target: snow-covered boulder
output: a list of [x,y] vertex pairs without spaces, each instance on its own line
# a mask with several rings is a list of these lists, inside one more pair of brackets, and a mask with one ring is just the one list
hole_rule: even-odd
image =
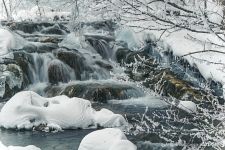
[[197,113],[197,107],[195,103],[191,101],[180,101],[177,107],[189,113]]
[[26,43],[26,42],[23,38],[18,35],[13,33],[8,30],[1,28],[0,29],[0,56],[9,53],[9,50],[12,49],[19,49],[23,47]]
[[[29,129],[43,125],[47,127],[60,130],[61,129],[70,129],[95,127],[99,125],[103,127],[116,127],[126,125],[127,123],[126,121],[121,115],[115,114],[108,110],[95,111],[91,106],[90,101],[84,99],[73,97],[75,98],[70,98],[66,96],[58,96],[50,98],[45,98],[33,92],[29,91],[24,91],[18,93],[9,100],[3,107],[0,113],[0,126],[6,128]],[[102,119],[98,118],[102,116]]]
[[41,150],[41,149],[36,147],[32,145],[26,146],[26,147],[12,146],[8,146],[8,147],[4,145],[0,142],[0,150]]
[[12,47],[13,47],[15,41],[14,40],[13,34],[9,31],[5,29],[0,29],[0,55],[2,55],[7,54],[9,49]]
[[137,148],[133,143],[128,140],[127,139],[123,132],[119,129],[113,128],[106,128],[108,129],[98,130],[93,132],[85,136],[81,142],[79,147],[78,150],[136,150]]

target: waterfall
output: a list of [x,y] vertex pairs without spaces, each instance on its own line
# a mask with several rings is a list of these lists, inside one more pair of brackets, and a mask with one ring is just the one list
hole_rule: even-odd
[[32,59],[30,62],[29,67],[29,77],[32,83],[46,82],[50,81],[48,79],[48,66],[50,62],[54,59],[54,55],[51,53],[31,53]]
[[111,58],[112,48],[110,48],[109,44],[106,40],[102,39],[98,39],[94,37],[90,37],[86,38],[86,39],[94,49],[95,49],[98,54],[99,54],[104,58],[102,59],[107,59]]
[[51,61],[48,66],[48,76],[49,82],[55,84],[59,82],[61,82],[65,83],[70,81],[71,80],[75,80],[76,78],[75,79],[75,74],[74,70],[67,65],[62,62],[62,61],[55,59]]

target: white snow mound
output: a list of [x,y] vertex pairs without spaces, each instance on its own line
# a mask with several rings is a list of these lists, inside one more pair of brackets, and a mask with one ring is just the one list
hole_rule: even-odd
[[12,33],[8,30],[6,29],[0,28],[0,56],[9,53],[9,50],[12,49],[19,49],[23,47],[26,42],[23,38],[16,34]]
[[99,125],[103,127],[117,127],[122,126],[127,124],[126,120],[121,115],[117,114],[105,109],[99,111],[95,111],[91,106],[90,101],[84,99],[73,97],[75,98],[69,98],[66,96],[58,96],[50,98],[45,98],[33,92],[29,91],[24,91],[18,93],[9,100],[3,107],[0,113],[0,126],[7,128],[27,129],[31,129],[40,125],[43,124],[51,128],[59,130],[62,129],[72,129],[81,128],[85,129],[86,128],[95,127]]
[[78,150],[136,150],[137,148],[133,143],[128,140],[127,139],[123,132],[119,129],[113,128],[105,128],[107,129],[98,130],[91,133],[85,136],[81,142],[79,147]]
[[178,109],[179,108],[189,113],[196,113],[197,111],[197,107],[195,103],[191,101],[180,101],[178,105]]
[[25,147],[13,146],[8,146],[8,147],[2,144],[2,142],[0,142],[0,150],[41,150],[41,149],[36,147],[32,145],[30,145]]
[[9,50],[12,46],[13,48],[14,42],[14,38],[13,36],[8,30],[4,29],[0,29],[0,55],[3,55],[8,53],[8,48]]

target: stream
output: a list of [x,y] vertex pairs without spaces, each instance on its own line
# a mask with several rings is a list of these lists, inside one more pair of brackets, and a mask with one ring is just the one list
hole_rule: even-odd
[[[2,74],[0,89],[0,110],[7,100],[20,91],[27,90],[33,91],[44,97],[52,97],[60,95],[66,95],[69,97],[78,97],[90,100],[94,109],[98,110],[102,108],[106,108],[116,113],[123,115],[130,124],[124,131],[128,139],[137,145],[138,149],[142,150],[159,149],[196,149],[201,148],[216,149],[220,147],[224,137],[222,133],[224,125],[219,123],[224,117],[224,114],[215,116],[222,108],[211,107],[211,102],[207,101],[202,102],[198,99],[210,99],[213,94],[220,100],[221,92],[214,93],[211,95],[207,95],[202,86],[205,81],[199,72],[194,68],[185,68],[186,62],[177,63],[175,64],[170,62],[174,59],[171,53],[166,52],[158,53],[159,46],[155,46],[149,38],[141,51],[136,50],[139,43],[135,40],[135,35],[128,30],[118,29],[119,27],[112,22],[101,22],[85,24],[79,32],[70,33],[65,23],[46,23],[19,22],[11,24],[7,23],[3,24],[22,37],[26,41],[22,49],[15,49],[11,51],[12,57],[5,59],[1,59],[1,68],[6,68]],[[0,131],[0,141],[6,145],[16,145],[21,146],[34,145],[44,150],[76,150],[84,136],[97,129],[87,129],[67,130],[56,132],[52,132],[13,130],[7,130],[2,128]],[[181,100],[188,101],[193,101],[201,108],[205,108],[196,114],[189,113],[179,107]],[[204,111],[209,109],[213,111]]]

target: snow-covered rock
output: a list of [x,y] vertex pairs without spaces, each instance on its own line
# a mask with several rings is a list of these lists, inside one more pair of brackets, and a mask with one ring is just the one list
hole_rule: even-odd
[[0,29],[0,55],[2,55],[7,54],[9,49],[12,47],[13,47],[15,41],[14,40],[13,34],[9,31],[5,29]]
[[26,146],[26,147],[12,146],[8,146],[8,147],[4,145],[0,142],[0,150],[41,150],[41,149],[36,147],[32,145]]
[[137,148],[133,143],[128,140],[127,139],[123,132],[119,129],[111,128],[106,128],[108,129],[98,130],[93,132],[85,136],[81,142],[79,147],[78,150],[136,150]]
[[23,47],[26,42],[23,38],[16,34],[12,33],[8,30],[6,29],[0,28],[0,56],[3,55],[7,54],[8,53],[10,49],[19,49]]
[[141,46],[141,42],[140,38],[138,34],[135,34],[133,30],[129,28],[123,28],[121,29],[120,29],[115,32],[116,40],[117,41],[122,41],[127,43],[128,44],[128,48],[132,50],[136,50],[140,48]]
[[197,107],[195,103],[191,101],[180,101],[177,107],[189,113],[196,113],[197,111]]
[[45,125],[50,128],[57,129],[67,129],[84,128],[95,127],[100,124],[103,127],[116,127],[126,125],[127,123],[126,121],[121,115],[115,114],[108,110],[95,111],[91,106],[90,101],[84,99],[73,97],[75,98],[69,98],[66,96],[58,96],[50,98],[45,98],[33,92],[29,91],[25,91],[18,93],[9,100],[3,107],[0,113],[0,126],[7,128],[30,129],[34,127],[38,127],[40,125]]

